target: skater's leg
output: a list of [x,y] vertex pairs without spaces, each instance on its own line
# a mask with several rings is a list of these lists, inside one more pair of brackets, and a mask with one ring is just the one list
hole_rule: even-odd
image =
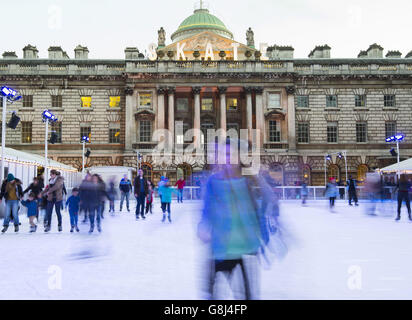
[[398,202],[397,215],[397,219],[400,219],[401,212],[401,208],[403,199],[402,195],[399,192],[398,197]]
[[5,209],[6,207],[5,213],[5,217],[3,222],[3,226],[8,227],[10,222],[10,218],[12,213],[12,203],[11,205],[10,201],[6,201],[6,204]]
[[125,194],[126,202],[126,207],[129,212],[130,210],[130,205],[129,207],[130,200],[129,202],[130,198],[130,194],[129,192]]
[[408,194],[406,192],[405,199],[406,205],[408,212],[409,217],[411,218],[411,212],[410,199]]
[[140,198],[141,211],[140,212],[141,217],[143,218],[145,217],[144,213],[145,207],[145,201],[146,199],[144,195],[141,195]]
[[125,193],[121,192],[120,208],[120,211],[122,211],[124,201],[126,196],[125,197]]
[[62,225],[62,217],[61,213],[62,201],[59,201],[55,203],[55,208],[58,221],[58,226],[61,227]]
[[46,217],[47,223],[46,225],[49,229],[51,226],[51,222],[53,209],[54,203],[51,201],[47,201],[46,213]]

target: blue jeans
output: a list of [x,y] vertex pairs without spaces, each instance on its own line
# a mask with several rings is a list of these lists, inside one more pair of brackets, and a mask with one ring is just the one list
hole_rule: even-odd
[[13,221],[15,226],[18,226],[19,224],[18,210],[19,202],[18,200],[7,200],[6,203],[6,209],[4,221],[3,225],[5,226],[9,226],[10,221],[10,217],[13,216]]
[[124,200],[126,199],[126,206],[129,211],[129,198],[130,194],[129,192],[127,193],[121,192],[120,210],[121,211],[122,209]]
[[62,218],[61,213],[62,201],[58,201],[56,202],[52,201],[48,201],[47,204],[47,224],[50,228],[51,224],[53,209],[54,206],[55,208],[55,209],[58,221],[58,226],[62,226]]
[[178,189],[178,202],[183,202],[183,189]]
[[78,212],[69,212],[70,218],[70,222],[71,226],[77,226],[78,224]]

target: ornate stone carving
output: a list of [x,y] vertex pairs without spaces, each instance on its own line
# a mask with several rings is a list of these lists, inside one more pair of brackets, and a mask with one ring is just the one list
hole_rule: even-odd
[[174,57],[174,51],[169,51],[168,50],[167,55],[171,61]]
[[128,86],[125,90],[125,95],[127,96],[131,96],[135,93],[134,92],[133,88],[129,87]]
[[196,95],[200,94],[201,90],[201,87],[192,87],[192,91],[194,95]]
[[159,87],[157,90],[157,94],[160,95],[164,95],[166,93],[167,89],[164,87]]
[[218,93],[221,94],[225,94],[227,91],[227,87],[220,86],[219,88],[218,86]]
[[174,95],[176,91],[176,88],[174,87],[168,87],[167,90],[169,95]]
[[290,95],[294,95],[296,91],[296,90],[295,86],[287,86],[286,89],[287,94]]
[[263,94],[264,88],[262,87],[254,87],[254,89],[255,93],[261,95],[259,94]]
[[244,87],[244,92],[247,94],[251,94],[253,91],[253,87]]

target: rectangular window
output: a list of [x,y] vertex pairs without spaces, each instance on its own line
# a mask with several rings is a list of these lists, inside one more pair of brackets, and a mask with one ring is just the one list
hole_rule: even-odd
[[330,143],[337,143],[338,141],[338,123],[336,122],[328,122],[327,127],[327,142]]
[[396,135],[397,133],[397,123],[394,121],[387,121],[389,122],[385,122],[385,128],[386,138],[388,138]]
[[120,127],[111,127],[113,128],[109,128],[109,143],[114,144],[119,144],[120,142]]
[[181,145],[183,145],[185,141],[184,142],[184,137],[185,133],[189,130],[189,125],[186,123],[181,122],[183,121],[176,121],[175,125],[176,143],[176,144]]
[[297,98],[297,107],[302,108],[308,108],[309,106],[309,96],[303,95],[298,95]]
[[203,98],[202,101],[201,110],[204,111],[213,111],[213,99],[211,98]]
[[189,99],[187,98],[177,98],[176,101],[176,110],[179,112],[188,112],[189,110]]
[[56,122],[51,125],[51,130],[56,133],[56,137],[57,137],[56,143],[62,143],[62,122]]
[[152,108],[152,94],[150,93],[139,93],[139,108]]
[[140,142],[151,142],[152,134],[152,122],[148,120],[141,120],[140,123],[139,130],[140,138]]
[[278,127],[278,122],[273,120],[270,120],[268,124],[269,126],[269,141],[272,142],[280,142],[281,138],[280,131]]
[[355,95],[355,107],[365,107],[366,105],[366,96],[364,95]]
[[384,106],[387,107],[395,107],[396,105],[396,100],[395,95],[384,95]]
[[367,142],[367,123],[365,122],[360,122],[356,123],[356,139],[357,143],[360,143]]
[[52,98],[52,108],[62,108],[62,95],[53,95],[51,96]]
[[337,108],[337,96],[335,95],[327,95],[326,98],[326,107],[331,108]]
[[298,128],[297,133],[298,143],[309,143],[309,123],[305,122],[302,122],[298,123]]
[[119,108],[120,106],[121,97],[119,96],[110,96],[109,99],[109,107],[112,108]]
[[205,144],[207,142],[207,138],[208,130],[215,129],[214,124],[212,123],[203,123],[201,126],[202,135],[201,138],[201,144]]
[[281,108],[281,101],[280,94],[270,93],[268,96],[268,109],[277,109]]
[[227,110],[232,111],[236,111],[238,108],[238,99],[236,98],[231,98],[227,99]]
[[30,122],[23,122],[25,121],[21,122],[22,126],[21,133],[21,142],[24,143],[32,143],[32,123]]
[[84,96],[82,97],[81,98],[81,107],[84,108],[91,108],[92,98],[91,96]]
[[26,108],[33,108],[33,96],[31,95],[24,95],[22,101],[23,99],[23,107]]
[[91,127],[87,125],[85,125],[80,127],[80,139],[81,139],[85,136],[89,137],[90,139],[91,137]]

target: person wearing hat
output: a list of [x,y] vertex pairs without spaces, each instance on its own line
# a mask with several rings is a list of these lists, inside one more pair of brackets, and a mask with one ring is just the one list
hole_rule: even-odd
[[13,174],[9,173],[6,180],[4,180],[1,188],[0,197],[0,204],[3,198],[4,198],[6,202],[6,207],[5,218],[3,224],[3,228],[2,233],[6,232],[9,226],[10,218],[12,215],[15,228],[15,232],[19,232],[19,219],[18,215],[19,201],[23,196],[23,192],[21,184],[17,183],[15,178]]

